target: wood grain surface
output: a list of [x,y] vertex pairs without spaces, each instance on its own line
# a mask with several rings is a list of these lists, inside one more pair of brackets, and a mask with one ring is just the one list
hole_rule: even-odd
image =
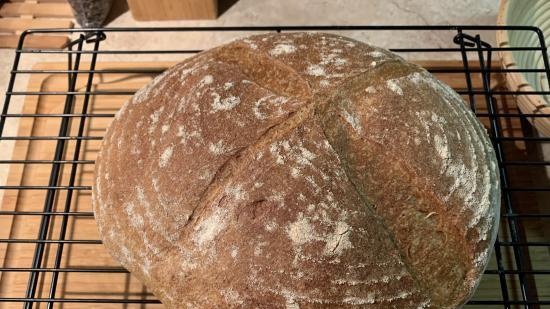
[[[65,36],[55,35],[32,35],[26,37],[23,46],[25,48],[44,48],[61,49],[65,47],[69,42],[69,38]],[[16,48],[19,41],[19,35],[13,35],[0,35],[0,48]]]
[[[109,273],[92,271],[98,268],[120,270],[120,265],[112,259],[101,244],[76,244],[66,243],[61,258],[61,269],[90,269],[86,272],[67,271],[60,273],[57,284],[56,298],[64,299],[85,298],[108,299],[155,299],[146,289],[128,273],[115,272]],[[122,73],[126,69],[165,69],[173,63],[144,62],[140,63],[101,63],[97,69],[121,70],[121,73],[96,73],[93,80],[93,91],[135,91],[152,79],[156,74]],[[41,219],[40,215],[0,215],[0,239],[36,239]],[[2,211],[43,211],[46,190],[6,190],[1,207]],[[47,185],[52,164],[11,164],[7,185]],[[0,243],[0,266],[7,268],[30,268],[36,244],[14,243]],[[13,160],[53,160],[56,141],[35,140],[31,141],[16,141]],[[66,96],[53,95],[28,95],[25,100],[23,114],[62,114]],[[57,117],[21,118],[18,136],[58,136],[61,118]],[[0,297],[24,297],[29,276],[27,271],[0,271]],[[66,240],[99,240],[93,216],[68,216]],[[544,169],[540,167],[513,166],[509,168],[511,187],[542,186]],[[67,74],[32,74],[29,80],[28,91],[67,91]],[[511,194],[516,211],[523,213],[550,212],[548,200],[533,192]],[[97,95],[90,97],[89,114],[115,113],[130,95]],[[549,241],[548,226],[549,218],[520,219],[520,226],[525,235],[524,241]],[[486,274],[483,279],[473,300],[502,300],[500,277],[495,274]],[[550,269],[550,252],[548,246],[526,247],[522,252],[530,262],[532,269]],[[507,160],[523,160],[534,159],[538,156],[536,148],[521,141],[504,144]],[[98,304],[67,302],[54,304],[53,308],[162,308],[160,304]],[[499,119],[504,136],[519,137],[530,133],[528,123],[521,123],[518,117]],[[550,274],[526,276],[527,283],[535,286],[539,299],[550,300]],[[90,190],[75,191],[70,206],[70,212],[92,212]],[[102,136],[112,118],[92,117],[85,120],[85,136]],[[79,164],[76,170],[76,186],[92,186],[93,164]],[[455,89],[466,89],[464,73],[444,73],[435,75]],[[94,160],[100,145],[100,140],[84,140],[79,160]],[[52,276],[52,272],[40,272],[37,297],[48,298]],[[511,300],[522,300],[517,274],[505,275]],[[498,112],[517,113],[517,108],[512,97],[497,96]],[[502,247],[503,267],[507,270],[516,270],[512,247]],[[427,68],[461,68],[463,63],[455,61],[420,62]],[[53,267],[58,243],[46,244],[44,268]],[[59,239],[62,216],[53,216],[49,230],[50,239]],[[67,190],[59,190],[53,211],[64,211]],[[72,164],[62,164],[60,186],[66,186],[69,182]],[[66,63],[39,63],[33,69],[66,69]],[[507,222],[504,218],[501,222],[500,241],[511,241]],[[76,141],[69,141],[62,159],[72,160]],[[485,96],[477,95],[475,104],[479,112],[487,112]],[[82,72],[77,81],[77,91],[84,91],[87,74]],[[70,135],[77,135],[80,118],[73,118],[70,123]],[[79,113],[85,96],[77,96],[72,113]],[[491,78],[494,88],[500,88],[503,80],[502,76],[496,74]],[[0,308],[21,308],[22,302],[0,303]],[[502,308],[502,305],[472,305],[465,308]],[[475,74],[472,81],[475,88],[481,88],[481,77]],[[494,253],[488,269],[493,270],[497,269]],[[46,303],[39,303],[34,308],[46,308]],[[481,119],[487,127],[490,119],[486,117]],[[84,63],[80,69],[88,68]]]
[[23,2],[19,3],[7,3],[3,5],[0,9],[0,16],[5,17],[15,17],[23,15],[31,15],[35,17],[51,17],[72,18],[73,16],[71,8],[68,3],[38,3]]
[[146,0],[128,0],[128,5],[134,19],[140,21],[171,20],[183,20],[206,19],[216,19],[218,12],[218,0],[160,0],[154,1]]
[[0,18],[0,32],[12,32],[14,33],[25,29],[48,28],[70,28],[73,26],[73,22],[68,19],[52,19],[40,18],[36,19],[8,18]]
[[[70,4],[65,0],[49,0],[45,1],[27,0],[20,0],[18,1],[0,1],[0,48],[14,48],[18,46],[19,36],[23,31],[28,29],[49,28],[72,28],[74,25],[72,21],[73,17],[73,13]],[[23,47],[28,48],[49,48],[60,49],[66,46],[69,41],[68,33],[58,33],[60,34],[38,35],[28,35],[25,39]]]

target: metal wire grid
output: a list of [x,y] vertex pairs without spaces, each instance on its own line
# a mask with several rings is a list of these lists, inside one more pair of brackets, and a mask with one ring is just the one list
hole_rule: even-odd
[[[534,269],[529,253],[529,248],[550,248],[550,241],[533,241],[525,235],[522,225],[525,220],[540,220],[543,228],[549,228],[550,212],[525,212],[519,205],[523,195],[550,191],[550,187],[537,185],[517,187],[510,175],[510,168],[545,170],[550,162],[543,159],[507,160],[507,143],[522,142],[526,145],[540,145],[549,142],[550,138],[529,134],[519,137],[505,135],[501,127],[503,122],[518,118],[524,125],[529,126],[527,118],[550,117],[538,114],[520,114],[517,110],[501,112],[497,95],[549,94],[549,92],[524,92],[520,93],[494,88],[491,73],[526,72],[545,73],[550,82],[550,71],[547,52],[542,32],[538,28],[523,26],[502,27],[498,26],[305,26],[275,27],[213,27],[167,28],[62,29],[29,30],[22,34],[17,48],[2,112],[0,116],[0,141],[15,140],[33,141],[46,140],[56,143],[52,160],[32,160],[16,158],[0,161],[4,164],[28,166],[38,164],[50,166],[48,183],[38,185],[0,186],[0,190],[33,190],[45,192],[42,211],[0,210],[0,216],[12,217],[35,216],[40,217],[36,238],[28,239],[9,238],[0,240],[0,244],[6,244],[9,253],[9,245],[21,243],[34,245],[34,253],[31,265],[27,267],[6,267],[1,264],[0,273],[20,272],[28,275],[26,293],[17,297],[0,297],[0,304],[22,304],[24,308],[42,307],[51,308],[58,304],[81,303],[88,308],[92,303],[117,304],[156,304],[157,300],[149,298],[76,298],[60,297],[58,291],[58,277],[64,273],[94,273],[99,276],[109,273],[127,273],[123,268],[85,266],[77,267],[61,267],[65,244],[84,244],[101,246],[101,241],[96,239],[67,239],[67,224],[70,217],[93,217],[93,212],[75,210],[73,195],[78,192],[91,191],[91,186],[79,184],[77,170],[79,166],[93,165],[94,161],[81,158],[82,143],[89,140],[102,140],[101,136],[90,136],[85,129],[86,123],[95,118],[114,118],[114,113],[90,113],[89,100],[97,96],[132,95],[133,91],[92,90],[93,74],[128,73],[160,73],[153,69],[121,70],[96,69],[99,54],[194,54],[201,50],[100,50],[101,42],[109,38],[110,34],[137,31],[146,33],[163,32],[219,32],[223,31],[252,32],[321,31],[413,31],[423,33],[434,31],[454,32],[454,37],[449,37],[457,46],[452,48],[426,47],[391,49],[398,54],[452,52],[461,54],[463,68],[432,70],[436,73],[453,73],[465,78],[467,88],[456,90],[467,98],[476,115],[487,124],[497,155],[502,179],[502,216],[501,223],[508,231],[508,235],[499,234],[494,250],[497,267],[487,269],[484,276],[498,276],[502,296],[497,299],[474,299],[466,305],[489,306],[493,308],[542,308],[550,305],[550,286],[533,278],[550,277],[550,266]],[[50,118],[59,119],[59,131],[57,136],[7,136],[3,134],[6,120],[11,118]],[[27,114],[10,112],[10,102],[14,96],[46,95],[64,96],[63,113],[39,113]],[[537,36],[539,47],[520,47],[496,48],[485,42],[477,33],[488,30],[523,31]],[[505,69],[491,65],[495,52],[504,50],[540,52],[544,60],[545,68]],[[14,87],[18,76],[44,73],[67,75],[67,91],[16,91]],[[25,40],[28,36],[62,32],[79,36],[64,50],[52,50],[24,48]],[[21,58],[34,53],[46,54],[63,54],[67,56],[67,70],[45,70],[20,68]],[[46,249],[55,250],[55,259],[52,266],[44,265],[43,260]],[[62,218],[58,235],[50,234],[50,224],[54,218]],[[75,88],[77,76],[88,78],[84,92]],[[65,184],[60,181],[60,170],[70,165],[70,175]],[[473,89],[472,80],[476,74],[481,76],[483,83],[482,89]],[[37,297],[37,288],[42,285],[49,289],[46,297]],[[505,251],[513,254],[512,265],[505,265],[503,257]],[[76,96],[84,96],[79,112],[73,109]],[[80,69],[83,56],[90,56],[90,65],[88,69]],[[511,296],[511,283],[518,284],[519,297]],[[74,143],[71,157],[64,156],[69,143]],[[77,134],[71,134],[69,127],[77,121],[78,125]],[[46,273],[51,274],[49,285],[39,278]],[[58,205],[58,195],[66,194],[63,205]],[[472,60],[479,61],[479,67],[470,65]],[[480,103],[485,110],[479,110]]]

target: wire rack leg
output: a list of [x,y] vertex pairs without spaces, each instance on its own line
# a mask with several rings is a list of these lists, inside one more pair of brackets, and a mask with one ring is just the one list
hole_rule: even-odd
[[[38,282],[38,278],[40,273],[36,271],[30,272],[25,298],[30,299],[35,297]],[[38,242],[35,247],[32,264],[32,268],[40,268],[43,260],[46,243],[42,242]],[[41,219],[37,240],[44,240],[48,238],[48,234],[51,216],[45,214]],[[57,190],[50,187],[47,191],[43,211],[46,212],[51,212],[55,203]],[[49,182],[49,186],[56,186],[59,180],[60,173],[62,166],[61,164],[52,164]],[[57,141],[54,157],[54,160],[62,160],[66,144],[66,140],[61,139]],[[62,117],[59,136],[67,136],[69,132],[70,117]],[[70,94],[66,96],[64,109],[64,113],[72,113],[75,96]],[[69,91],[74,91],[76,86],[77,72],[69,74]],[[77,53],[75,57],[74,69],[78,71],[81,55]],[[81,51],[83,46],[84,41],[82,37],[76,42],[77,50]],[[34,302],[26,301],[23,307],[26,309],[32,309]],[[73,55],[71,53],[69,57]]]
[[[488,48],[492,47],[488,43],[481,41],[480,36],[476,35],[473,39],[478,50],[478,55],[482,72],[482,79],[485,92],[485,98],[490,117],[491,130],[495,138],[500,139],[502,130],[500,124],[499,119],[494,116],[497,112],[492,94],[490,84],[491,52],[489,49],[486,61],[483,52],[483,47]],[[519,272],[518,277],[525,309],[530,309],[537,308],[529,303],[537,300],[536,286],[524,272],[524,271],[531,267],[526,267],[530,260],[525,256],[529,253],[524,251],[522,247],[514,245],[513,249],[516,266]],[[518,221],[516,217],[508,217],[508,223],[513,243],[520,243],[521,239],[520,235],[521,229]],[[501,140],[494,140],[493,143],[497,157],[499,162],[506,162],[505,154]],[[508,214],[513,214],[514,210],[512,206],[510,191],[505,189],[503,192],[503,200]],[[500,168],[501,181],[504,188],[509,188],[509,179],[507,169],[501,165]]]

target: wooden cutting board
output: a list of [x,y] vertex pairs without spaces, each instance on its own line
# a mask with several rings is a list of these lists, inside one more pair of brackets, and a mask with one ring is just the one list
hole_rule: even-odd
[[[143,299],[155,299],[146,289],[128,273],[64,272],[59,275],[56,298]],[[109,268],[120,269],[120,265],[112,259],[101,244],[65,244],[61,262],[61,268]],[[151,80],[157,74],[121,73],[99,73],[94,76],[93,91],[135,91]],[[41,216],[25,215],[9,216],[1,215],[0,220],[0,239],[36,239]],[[43,211],[45,190],[6,190],[1,208],[5,211]],[[7,185],[47,185],[51,168],[51,164],[12,164]],[[7,245],[3,242],[0,246],[0,267],[27,268],[31,266],[35,245],[15,243]],[[13,160],[52,160],[56,141],[16,141]],[[18,136],[57,136],[61,121],[59,117],[21,118]],[[25,98],[23,114],[62,114],[65,96],[43,95],[30,95]],[[66,239],[87,240],[99,240],[98,232],[92,216],[69,216]],[[24,297],[29,276],[29,272],[0,272],[0,297]],[[64,74],[31,74],[27,91],[66,91],[68,77]],[[126,95],[97,95],[90,98],[89,114],[115,113],[130,96]],[[502,300],[498,275],[485,275],[475,295],[476,300]],[[96,69],[120,70],[153,69],[163,70],[174,63],[141,62],[137,63],[100,63]],[[161,308],[159,304],[122,304],[56,303],[55,308]],[[528,249],[534,269],[550,269],[550,258],[548,247],[533,247]],[[101,136],[113,118],[93,117],[85,120],[85,136]],[[544,235],[541,220],[525,220],[523,227],[529,241],[548,241],[548,235]],[[75,191],[70,211],[77,212],[92,212],[90,191]],[[534,171],[524,168],[511,171],[512,186],[533,186]],[[74,186],[91,186],[93,177],[93,164],[80,164],[77,169],[77,181]],[[524,160],[529,156],[524,142],[510,143],[506,150],[509,160]],[[522,136],[524,130],[518,119],[511,118],[501,122],[505,136]],[[94,160],[100,145],[100,140],[84,140],[80,160]],[[435,74],[442,80],[456,89],[466,89],[464,74]],[[550,297],[550,276],[533,276],[529,279],[537,282],[539,297]],[[426,61],[419,63],[429,69],[463,67],[460,61]],[[50,286],[51,272],[40,274],[37,296],[47,298]],[[534,192],[517,203],[526,212],[540,211]],[[509,97],[500,96],[498,112],[516,112],[515,101]],[[44,266],[53,267],[58,244],[46,244]],[[516,276],[508,276],[509,289],[512,299],[520,300],[521,296]],[[51,223],[49,235],[54,239],[59,239],[61,216],[55,216]],[[66,63],[38,63],[33,69],[66,69]],[[67,185],[71,168],[71,164],[63,164],[60,185]],[[513,269],[513,255],[511,250],[504,250],[504,268]],[[63,211],[67,190],[58,195],[54,211]],[[82,73],[77,81],[77,91],[84,91],[87,74]],[[70,140],[64,159],[70,160],[74,151],[75,142]],[[79,117],[70,122],[70,135],[77,135]],[[477,105],[479,112],[486,112],[484,96],[477,96]],[[84,96],[77,96],[73,113],[79,113]],[[20,308],[22,303],[0,303],[0,308]],[[481,88],[481,77],[476,74],[473,78],[474,88]],[[505,224],[501,224],[503,241],[509,234]],[[494,84],[503,79],[496,73],[492,78]],[[494,256],[488,269],[497,269]],[[488,308],[485,306],[469,306],[466,308]],[[44,303],[34,308],[46,308]],[[81,65],[81,69],[86,69],[86,65]],[[483,122],[488,125],[488,117]]]
[[158,0],[154,1],[146,0],[127,0],[129,8],[135,20],[140,21],[176,20],[216,19],[218,15],[218,0]]
[[[73,21],[73,14],[70,4],[65,0],[39,0],[39,4],[37,0],[9,0],[5,1],[0,1],[0,48],[16,48],[19,41],[19,36],[23,31],[28,29],[51,28],[71,28],[74,26]],[[69,33],[54,34],[46,34],[30,35],[25,38],[24,43],[24,48],[55,48],[60,49],[66,46],[69,42]]]

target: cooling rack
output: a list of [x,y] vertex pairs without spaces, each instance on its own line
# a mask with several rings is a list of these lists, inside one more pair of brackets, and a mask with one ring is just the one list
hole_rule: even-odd
[[[460,59],[453,64],[443,63],[427,66],[431,72],[446,79],[465,100],[489,132],[497,155],[502,181],[501,227],[491,260],[478,289],[466,308],[550,308],[550,174],[550,154],[545,159],[544,152],[550,153],[550,138],[540,136],[530,124],[534,119],[550,116],[538,114],[520,114],[514,103],[514,96],[545,94],[550,92],[512,92],[503,87],[503,75],[512,72],[526,72],[550,75],[547,51],[542,33],[538,28],[523,26],[271,26],[263,27],[116,28],[100,29],[51,29],[29,30],[22,33],[14,57],[13,66],[0,119],[0,142],[15,142],[15,152],[13,158],[0,160],[0,165],[9,165],[11,179],[0,187],[5,193],[0,215],[0,308],[145,308],[160,307],[158,300],[106,254],[96,233],[90,203],[94,156],[105,129],[116,111],[116,106],[108,102],[123,102],[148,80],[166,68],[167,64],[156,66],[149,64],[136,67],[106,64],[107,56],[116,55],[127,62],[138,56],[154,58],[159,55],[174,55],[182,58],[200,52],[200,48],[154,50],[154,36],[160,33],[170,33],[176,41],[184,40],[186,34],[206,34],[230,32],[245,34],[265,32],[322,31],[351,35],[384,31],[388,33],[410,32],[420,37],[436,31],[447,33],[453,47],[424,46],[430,42],[420,42],[416,48],[393,46],[392,51],[403,56],[419,54],[428,55],[453,54]],[[543,57],[545,68],[503,69],[495,60],[498,52],[503,50],[532,51]],[[538,44],[534,47],[492,47],[481,33],[499,30],[518,31]],[[73,40],[62,50],[27,48],[25,42],[36,36],[62,33],[71,35]],[[107,40],[119,39],[129,32],[138,31],[152,39],[143,41],[144,50],[107,50],[102,47]],[[57,66],[27,66],[25,59],[39,53],[47,60],[57,61]],[[44,75],[44,82],[58,80],[57,87],[31,87],[33,78]],[[18,135],[5,135],[5,123],[16,120],[22,124]],[[15,103],[20,98],[37,103],[18,112]]]

